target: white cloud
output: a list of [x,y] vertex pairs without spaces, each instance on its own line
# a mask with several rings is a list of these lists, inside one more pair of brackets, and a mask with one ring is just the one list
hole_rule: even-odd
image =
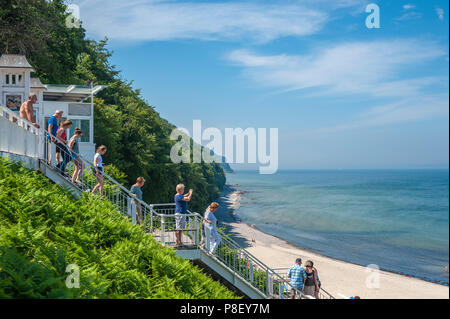
[[[107,36],[112,39],[127,40],[161,40],[184,39],[219,40],[233,40],[248,39],[259,42],[266,42],[283,36],[303,36],[315,33],[321,29],[328,19],[328,13],[319,6],[315,6],[308,0],[294,2],[290,1],[274,4],[258,1],[253,2],[235,1],[214,2],[202,1],[156,1],[132,0],[128,1],[118,0],[86,0],[76,3],[80,6],[81,18],[84,26],[91,35],[102,37]],[[333,3],[330,10],[361,3],[361,0],[343,0]]]
[[321,128],[306,132],[300,132],[301,136],[313,134],[327,134],[342,131],[359,129],[360,128],[373,127],[411,122],[421,121],[439,117],[444,118],[449,117],[449,96],[448,95],[415,97],[414,99],[407,99],[397,102],[372,108],[355,116],[355,118],[350,122],[330,127]]
[[444,10],[442,8],[436,7],[436,12],[438,16],[438,17],[440,20],[444,20]]
[[413,10],[414,8],[415,10],[416,6],[412,4],[406,4],[402,6],[405,13],[401,14],[403,15],[399,17],[394,20],[400,21],[409,20],[419,19],[422,18],[422,14]]
[[447,58],[447,51],[431,41],[422,41],[407,39],[391,39],[390,41],[352,42],[317,48],[308,53],[300,55],[259,55],[246,50],[234,50],[226,58],[234,64],[243,67],[243,75],[259,85],[280,90],[300,90],[311,96],[346,96],[364,95],[368,102],[375,98],[391,101],[386,104],[372,108],[355,116],[351,121],[338,125],[300,133],[302,135],[321,133],[327,134],[332,132],[399,123],[417,121],[440,116],[448,116],[448,94],[435,96],[430,94],[428,88],[448,87],[448,76],[444,75],[440,76],[432,75],[411,76],[411,69],[415,70],[438,58]]
[[406,10],[414,9],[416,6],[412,4],[405,4],[404,6],[403,4],[403,9]]
[[373,96],[407,96],[415,93],[423,87],[442,81],[437,77],[409,78],[403,75],[410,67],[416,67],[422,63],[447,55],[446,51],[431,42],[423,42],[412,40],[397,39],[390,41],[358,42],[344,43],[327,47],[317,48],[308,54],[298,55],[288,55],[284,54],[269,56],[255,54],[247,50],[236,50],[230,53],[227,57],[231,62],[243,68],[243,75],[259,85],[284,90],[291,90],[314,89],[323,94],[339,93],[344,94],[369,94]]
[[397,18],[394,20],[402,21],[407,20],[411,20],[418,19],[422,18],[422,14],[417,12],[413,12],[408,12]]

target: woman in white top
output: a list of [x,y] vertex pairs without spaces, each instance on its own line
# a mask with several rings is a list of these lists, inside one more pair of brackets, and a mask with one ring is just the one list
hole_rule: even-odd
[[[203,223],[205,227],[206,241],[207,242],[206,247],[213,254],[216,250],[221,240],[221,236],[217,231],[217,219],[214,214],[215,210],[216,212],[220,205],[216,202],[212,202],[209,206],[205,213]],[[208,245],[208,237],[209,239],[209,248]]]
[[103,185],[104,187],[103,173],[104,165],[102,159],[102,155],[106,154],[107,148],[107,147],[103,145],[101,145],[101,146],[97,148],[97,151],[94,157],[94,167],[92,168],[93,172],[97,179],[97,184],[92,191],[92,194],[95,194],[97,190],[100,190],[100,195],[103,196]]

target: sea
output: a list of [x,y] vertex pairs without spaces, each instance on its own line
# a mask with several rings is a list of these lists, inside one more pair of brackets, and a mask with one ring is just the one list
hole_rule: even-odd
[[283,239],[294,245],[337,259],[361,265],[377,265],[380,269],[418,278],[448,286],[449,244],[449,170],[422,169],[424,170],[282,170],[272,175],[262,175],[254,171],[237,171],[227,175],[227,181],[239,194],[239,208],[234,212],[242,221],[253,225],[262,231]]

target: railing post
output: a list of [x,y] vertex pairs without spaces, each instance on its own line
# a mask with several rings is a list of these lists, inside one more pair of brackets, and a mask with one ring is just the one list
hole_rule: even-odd
[[45,154],[44,156],[45,148],[45,133],[44,135],[37,131],[38,141],[38,151],[37,149],[38,158],[42,160],[45,160]]
[[249,278],[251,283],[253,284],[254,280],[253,271],[253,265],[250,259],[249,262]]
[[24,148],[23,155],[28,156],[28,152],[27,147],[28,143],[27,142],[27,137],[28,137],[25,133],[23,136],[23,142]]
[[56,166],[56,147],[55,143],[50,143],[50,155],[51,159],[50,163],[52,166]]
[[269,297],[273,295],[273,285],[271,273],[269,269],[267,269],[266,272],[266,276],[267,276],[266,280],[267,284],[266,290],[267,294]]
[[155,206],[151,205],[150,206],[150,232],[153,233],[153,214],[154,210],[153,207]]
[[144,230],[147,231],[147,216],[148,212],[146,211],[148,211],[146,206],[143,206],[142,203],[140,208],[141,210],[142,225]]
[[236,272],[236,267],[237,269],[236,264],[237,257],[236,255],[237,253],[233,248],[232,252],[233,250],[233,271]]
[[131,216],[131,201],[130,197],[127,196],[126,198],[127,206],[127,210],[126,212],[128,216]]
[[119,201],[119,189],[120,188],[116,187],[116,199],[115,203],[116,207],[120,210]]
[[196,216],[195,220],[196,228],[195,242],[195,246],[198,248],[199,246],[201,234],[201,221]]
[[192,217],[190,216],[186,217],[188,218],[188,227],[189,231],[188,232],[188,237],[192,240],[190,241],[194,242],[194,239],[192,235],[193,234],[192,230],[191,230],[193,226],[192,223]]
[[162,216],[161,221],[161,241],[164,246],[165,244],[165,218],[166,217]]
[[136,205],[132,199],[131,202],[131,215],[132,223],[135,224],[136,224]]
[[205,224],[205,238],[206,236],[205,241],[205,247],[207,251],[210,251],[210,231],[209,226],[208,228]]

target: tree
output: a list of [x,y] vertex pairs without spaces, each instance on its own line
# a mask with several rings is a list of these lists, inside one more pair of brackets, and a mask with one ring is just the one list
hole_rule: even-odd
[[151,203],[172,202],[177,183],[183,183],[189,188],[195,188],[195,193],[189,208],[195,211],[203,211],[209,202],[217,198],[225,182],[225,176],[220,164],[173,164],[170,160],[170,150],[175,142],[170,140],[170,133],[175,127],[166,120],[161,118],[154,108],[145,101],[138,90],[133,88],[132,83],[122,79],[120,72],[109,61],[113,53],[107,49],[107,39],[97,41],[86,39],[84,28],[68,28],[65,23],[67,16],[65,1],[59,0],[48,1],[44,0],[13,0],[1,2],[0,13],[0,53],[25,54],[43,83],[68,84],[88,84],[92,82],[105,85],[106,89],[99,93],[95,101],[95,134],[94,139],[97,145],[108,145],[108,151],[104,158],[106,163],[113,164],[126,174],[128,185],[134,184],[137,177],[142,176],[147,180],[143,190],[144,200]]

